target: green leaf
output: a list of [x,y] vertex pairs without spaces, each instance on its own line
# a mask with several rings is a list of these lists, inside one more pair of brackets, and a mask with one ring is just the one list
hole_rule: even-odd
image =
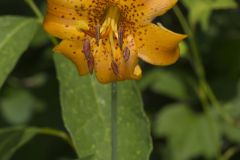
[[214,2],[212,4],[212,8],[217,9],[232,9],[237,8],[238,5],[236,1],[234,0],[214,0]]
[[239,144],[240,142],[240,128],[228,125],[229,124],[224,124],[222,125],[224,132],[224,134],[227,138],[229,140],[232,142],[237,143]]
[[[63,117],[66,127],[70,133],[73,140],[80,159],[85,158],[89,160],[111,160],[111,153],[112,149],[111,142],[111,120],[110,116],[111,98],[111,91],[110,85],[103,85],[97,82],[93,76],[86,76],[80,77],[74,65],[68,60],[60,55],[56,55],[55,60],[57,68],[58,78],[60,82],[61,100]],[[117,150],[117,160],[148,160],[151,150],[152,145],[151,144],[149,123],[143,110],[143,107],[140,95],[136,87],[133,82],[127,81],[129,82],[124,82],[118,83],[118,95],[117,138],[118,143]]]
[[1,67],[0,76],[0,89],[7,77],[14,67],[22,53],[26,50],[32,39],[37,28],[37,21],[33,19],[29,18],[20,17],[14,16],[4,16],[0,17],[0,69]]
[[[222,9],[226,9],[237,8],[237,3],[233,0],[193,0],[182,0],[183,4],[189,9],[189,19],[190,23],[194,28],[197,23],[200,23],[203,29],[206,30],[208,29],[209,21],[211,15],[214,10]],[[202,16],[199,16],[200,15]]]
[[31,47],[40,47],[48,43],[49,42],[49,38],[47,33],[44,31],[43,27],[42,27],[38,28],[38,29],[35,35],[32,40],[31,45]]
[[26,129],[20,128],[7,128],[5,129],[0,129],[0,140],[1,138],[0,145],[0,159],[3,160],[8,160],[12,157],[14,153],[26,143],[32,139],[37,133],[38,131],[33,128]]
[[237,86],[238,92],[235,98],[233,99],[224,106],[225,110],[226,111],[227,111],[229,115],[231,115],[232,119],[233,117],[235,121],[235,125],[231,125],[227,123],[223,122],[221,126],[222,126],[224,133],[227,139],[233,142],[240,144],[240,118],[239,120],[240,114],[240,107],[239,109],[240,101],[240,82],[238,82],[238,88]]
[[35,110],[39,109],[43,107],[43,103],[35,97],[27,90],[18,88],[19,89],[12,88],[8,88],[3,98],[0,98],[0,112],[3,118],[9,123],[15,125],[23,124],[29,122],[31,119]]
[[215,119],[203,114],[197,114],[192,112],[190,108],[183,104],[177,104],[168,106],[163,110],[157,114],[156,121],[154,125],[155,130],[154,131],[155,135],[159,137],[166,137],[169,141],[168,145],[172,154],[172,160],[184,160],[196,157],[201,155],[207,158],[212,158],[217,155],[220,148],[221,135],[220,128],[218,123]]
[[176,99],[183,100],[189,99],[190,95],[190,89],[186,82],[178,75],[173,72],[159,69],[155,69],[155,70],[148,72],[150,73],[145,74],[141,81],[138,83],[142,91],[148,87],[157,93],[163,94]]

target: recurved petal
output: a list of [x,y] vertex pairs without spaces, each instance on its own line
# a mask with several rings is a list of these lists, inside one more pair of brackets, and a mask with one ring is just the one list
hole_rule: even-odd
[[144,27],[138,29],[134,35],[135,35],[135,41],[138,48],[138,56],[145,61],[152,64],[157,65],[168,65],[176,62],[176,61],[179,57],[179,44],[183,39],[187,37],[186,35],[178,34],[171,31],[167,29],[162,26],[158,26],[153,24],[151,24]]
[[127,20],[139,25],[144,24],[150,22],[157,16],[159,16],[163,14],[173,7],[176,4],[177,0],[113,0],[118,6],[121,10],[123,15]]
[[88,65],[86,59],[82,50],[83,46],[83,41],[76,41],[64,40],[54,48],[54,51],[61,53],[72,61],[76,66],[80,74],[80,75],[84,75],[88,73],[89,73]]
[[76,40],[77,40],[81,39],[84,35],[84,33],[79,31],[76,26],[76,22],[72,20],[67,20],[67,19],[55,16],[49,13],[45,16],[45,17],[43,25],[46,32],[47,32],[53,36],[57,37],[61,39]]
[[55,36],[62,39],[76,40],[80,38],[79,37],[83,36],[83,34],[80,30],[89,30],[89,32],[93,32],[97,23],[98,23],[99,17],[103,15],[107,6],[108,2],[105,0],[52,0],[48,0],[48,6],[47,13],[46,17],[44,21],[44,27],[46,31]]
[[137,65],[138,59],[137,52],[135,48],[135,45],[132,45],[133,42],[131,37],[129,40],[124,42],[127,42],[127,44],[124,44],[123,47],[129,47],[130,51],[130,54],[128,58],[124,58],[123,54],[124,54],[122,50],[121,49],[116,47],[114,52],[112,53],[111,47],[109,42],[106,39],[100,40],[99,47],[96,47],[94,55],[95,61],[95,71],[97,79],[102,83],[108,83],[113,81],[117,81],[133,79],[139,79],[141,76],[141,72],[139,68],[135,69]]
[[48,0],[47,7],[47,14],[45,17],[44,22],[43,24],[46,31],[52,35],[62,39],[76,40],[83,36],[83,33],[78,30],[76,24],[77,26],[78,21],[82,20],[80,16],[77,13],[74,7],[74,5],[75,5],[79,4],[79,1],[75,0]]

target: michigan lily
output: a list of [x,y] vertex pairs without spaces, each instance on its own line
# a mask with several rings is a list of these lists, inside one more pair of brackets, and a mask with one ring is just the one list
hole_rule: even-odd
[[176,62],[179,57],[179,43],[187,36],[172,32],[162,26],[156,25],[152,23],[153,19],[158,16],[162,15],[176,4],[177,0],[48,0],[48,7],[47,14],[44,21],[44,27],[47,32],[63,40],[53,49],[57,52],[63,53],[67,57],[75,63],[80,74],[83,75],[94,72],[98,80],[102,83],[131,79],[140,79],[142,74],[141,68],[138,64],[138,58],[154,65],[168,65]]

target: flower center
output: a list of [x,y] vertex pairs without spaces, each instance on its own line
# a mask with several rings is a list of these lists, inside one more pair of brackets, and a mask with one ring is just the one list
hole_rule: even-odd
[[[108,36],[108,39],[111,47],[112,53],[111,51],[112,61],[111,66],[113,71],[115,75],[118,75],[119,73],[119,69],[117,64],[114,59],[115,48],[116,44],[115,46],[114,36],[118,39],[118,43],[120,48],[122,49],[123,39],[123,31],[122,27],[119,27],[120,17],[121,16],[120,11],[118,7],[113,6],[109,8],[106,13],[105,19],[100,29],[99,33],[100,33],[102,37]],[[96,38],[97,40],[97,44],[98,42],[98,38]],[[98,33],[97,30],[96,33]]]
[[107,35],[111,32],[114,32],[117,37],[118,33],[118,26],[120,19],[120,11],[118,7],[112,6],[107,10],[106,15],[104,21],[100,29],[100,32],[102,36],[106,36]]
[[[111,66],[113,71],[115,75],[119,76],[119,67],[116,61],[116,57],[115,56],[116,50],[120,48],[122,52],[122,55],[126,63],[129,59],[130,55],[130,51],[128,47],[123,48],[124,29],[121,23],[121,13],[119,8],[115,6],[112,6],[107,9],[105,14],[103,18],[104,18],[101,24],[97,23],[95,27],[95,32],[90,35],[96,39],[96,43],[98,47],[99,45],[100,39],[104,39],[107,40],[111,47],[111,52],[109,53],[112,58],[112,61]],[[89,70],[92,74],[94,62],[94,57],[90,55],[91,50],[90,47],[90,43],[89,39],[84,41],[83,51],[87,60],[89,66]],[[85,26],[86,26],[84,30],[86,31],[90,28],[86,25],[82,24],[79,23],[83,30],[84,25]]]

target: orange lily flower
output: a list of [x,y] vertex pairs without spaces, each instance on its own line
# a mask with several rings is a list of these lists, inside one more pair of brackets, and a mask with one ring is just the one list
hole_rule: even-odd
[[75,63],[81,76],[82,75],[95,72],[97,79],[102,83],[108,83],[114,81],[133,79],[140,79],[142,72],[138,62],[138,57],[147,62],[156,65],[168,65],[174,63],[179,57],[179,42],[185,38],[185,35],[175,33],[155,24],[151,23],[154,18],[163,14],[175,5],[178,0],[48,0],[48,10],[44,22],[44,27],[47,32],[56,37],[62,39],[61,43],[56,46],[54,50],[63,54]]

